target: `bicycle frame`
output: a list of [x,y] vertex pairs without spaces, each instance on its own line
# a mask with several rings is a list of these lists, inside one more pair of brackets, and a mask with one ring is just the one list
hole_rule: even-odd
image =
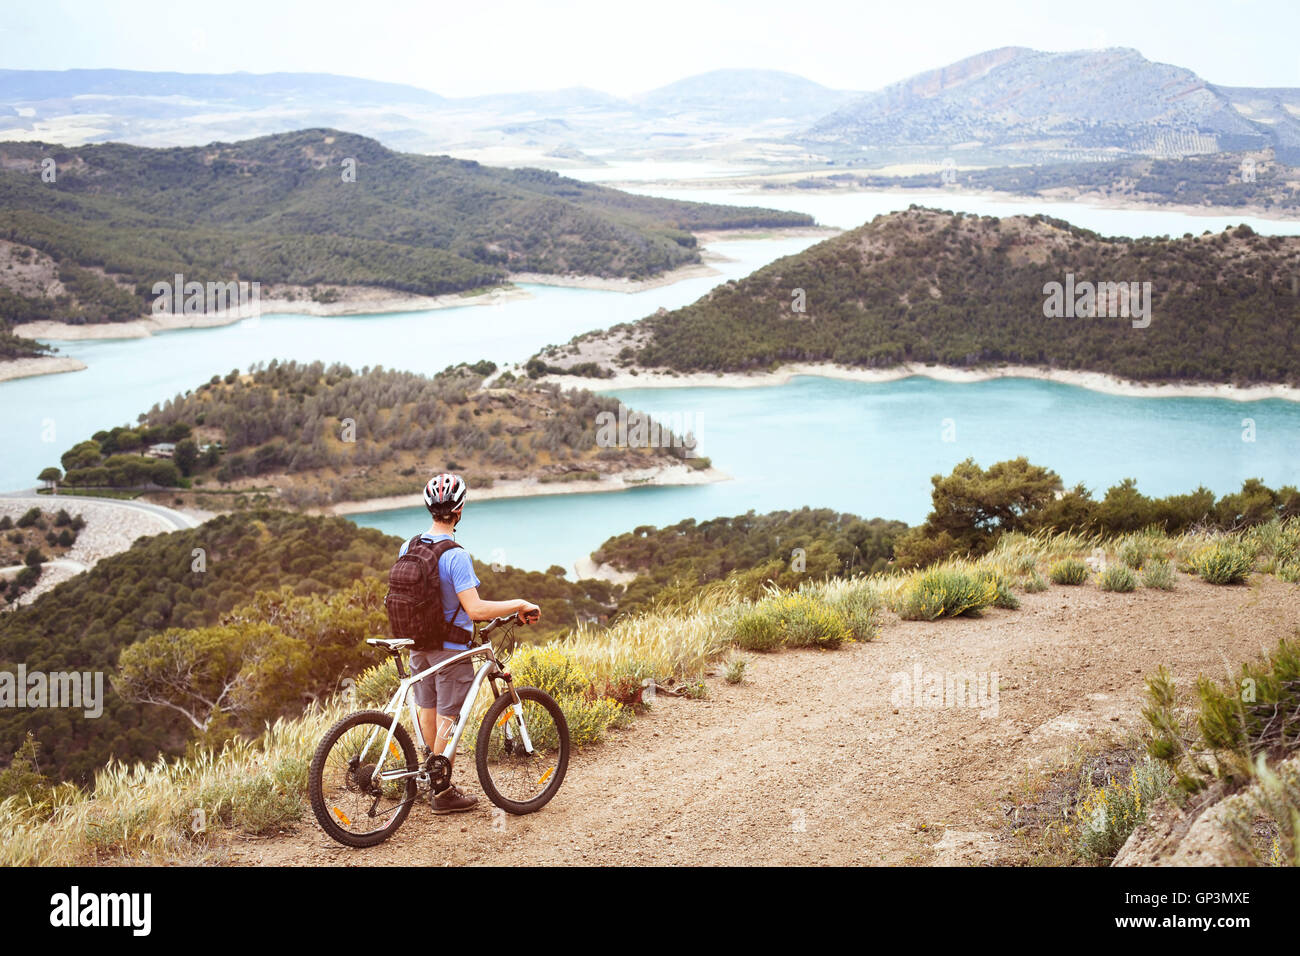
[[[484,680],[502,675],[503,671],[497,661],[490,640],[481,645],[472,647],[420,672],[401,678],[399,686],[382,712],[399,717],[403,701],[407,704],[418,744],[423,749],[432,751],[423,734],[419,719],[418,708],[410,691],[414,684],[453,664],[482,654],[486,659],[478,669],[455,721],[453,734],[442,754],[449,761],[453,758],[462,736]],[[527,753],[533,753],[533,745],[523,720],[523,707],[511,683],[507,681],[508,691],[514,699],[512,710],[518,718],[521,738]],[[381,782],[395,782],[425,773],[424,769],[379,772],[376,764],[376,777]],[[387,731],[381,752],[392,752],[394,731],[398,721],[394,720]],[[367,739],[362,754],[369,753],[379,731],[377,727]],[[493,696],[500,696],[493,684]],[[508,724],[505,734],[512,735]]]

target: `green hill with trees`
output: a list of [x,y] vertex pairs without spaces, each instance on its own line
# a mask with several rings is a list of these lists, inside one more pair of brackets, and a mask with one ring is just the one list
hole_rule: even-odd
[[0,142],[0,236],[9,262],[0,262],[0,314],[17,323],[49,318],[74,323],[125,321],[150,312],[153,284],[182,274],[187,282],[256,281],[306,287],[327,284],[375,286],[429,296],[501,283],[513,271],[641,278],[701,260],[692,230],[809,225],[806,214],[640,197],[535,169],[499,169],[450,158],[393,152],[371,139],[335,130],[311,129],[237,142],[160,150],[113,143],[70,148],[39,142]]
[[[300,507],[414,492],[431,469],[444,467],[466,474],[473,487],[489,487],[496,480],[536,477],[545,482],[590,478],[614,471],[680,462],[707,468],[707,458],[684,458],[690,450],[669,438],[654,447],[599,447],[596,418],[603,411],[618,411],[617,400],[503,374],[484,390],[484,378],[497,370],[491,362],[454,366],[433,377],[375,367],[354,371],[346,366],[272,361],[241,375],[236,369],[153,407],[134,424],[99,431],[61,454],[64,484],[74,488],[172,488],[192,490],[196,496],[208,491],[275,488],[284,503]],[[170,459],[146,457],[151,445],[174,444]],[[204,506],[219,507],[219,500],[208,494]]]
[[1202,486],[1189,493],[1152,498],[1141,493],[1131,477],[1107,489],[1099,499],[1082,483],[1066,489],[1057,473],[1021,457],[983,467],[970,458],[958,464],[949,475],[932,476],[932,509],[925,522],[895,539],[894,558],[899,567],[916,568],[952,557],[978,557],[991,551],[1003,535],[1065,533],[1109,537],[1147,532],[1174,536],[1196,531],[1207,533],[1231,532],[1300,516],[1300,491],[1289,485],[1274,490],[1256,478],[1244,481],[1240,491],[1219,496]]
[[[0,360],[8,360],[33,357],[40,357],[48,355],[53,351],[50,347],[41,343],[13,334],[11,325],[6,321],[0,318]],[[0,298],[4,293],[0,292]]]
[[[690,305],[601,332],[590,333],[537,356],[545,364],[575,365],[614,352],[614,364],[628,368],[730,372],[767,370],[792,362],[830,362],[859,367],[888,367],[908,362],[970,367],[1008,363],[1102,372],[1133,380],[1300,384],[1300,237],[1262,237],[1246,226],[1200,237],[1113,239],[1044,216],[996,218],[915,208],[877,217],[870,223],[772,263],[743,279],[724,283]],[[1149,325],[1136,327],[1119,294],[1114,317],[1048,317],[1048,284],[1150,283]]]
[[620,614],[633,614],[658,601],[688,601],[707,583],[731,578],[742,596],[758,597],[768,581],[787,588],[809,578],[846,577],[885,570],[892,556],[894,540],[908,530],[906,523],[805,507],[797,510],[723,517],[701,521],[689,519],[661,528],[642,526],[607,540],[592,555],[592,560],[638,576],[627,584],[619,603]]
[[[0,753],[15,753],[29,730],[43,743],[43,767],[48,776],[84,782],[110,758],[148,761],[161,752],[178,753],[193,738],[213,742],[236,730],[257,731],[264,720],[300,712],[306,704],[381,659],[363,640],[386,633],[383,583],[401,540],[339,518],[312,517],[285,511],[261,509],[214,518],[199,528],[148,537],[45,593],[31,604],[0,615],[0,670],[14,672],[21,662],[29,672],[106,671],[104,709],[99,719],[86,720],[80,711],[56,708],[0,709]],[[566,582],[561,568],[535,572],[476,562],[484,596],[528,594],[543,610],[543,623],[529,635],[544,640],[582,622],[604,622],[614,610],[618,589],[603,581]],[[168,696],[168,705],[139,702]]]

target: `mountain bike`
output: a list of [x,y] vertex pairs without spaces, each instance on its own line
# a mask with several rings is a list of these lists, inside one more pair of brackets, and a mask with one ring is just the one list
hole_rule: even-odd
[[[543,808],[557,793],[567,770],[570,748],[569,728],[558,703],[549,695],[536,687],[515,687],[507,665],[518,617],[496,618],[476,633],[468,649],[420,672],[408,675],[401,653],[415,642],[408,639],[368,639],[367,644],[385,649],[395,661],[400,683],[384,710],[364,710],[347,715],[332,726],[317,746],[309,772],[309,789],[313,813],[325,833],[342,844],[358,848],[374,846],[398,831],[422,791],[438,793],[450,785],[453,757],[466,728],[477,718],[478,728],[473,747],[477,774],[483,791],[492,803],[511,814],[528,814]],[[423,736],[411,689],[415,684],[457,661],[482,658],[443,753],[433,754]],[[478,719],[479,690],[486,682],[494,698]],[[401,719],[403,705],[407,706],[419,750]],[[501,650],[495,649],[488,635],[501,629]]]

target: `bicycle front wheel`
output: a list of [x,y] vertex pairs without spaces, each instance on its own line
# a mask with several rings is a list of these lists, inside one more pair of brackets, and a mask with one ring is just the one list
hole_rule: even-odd
[[[309,770],[309,790],[313,812],[322,829],[335,840],[345,845],[358,848],[376,845],[397,830],[405,819],[417,794],[417,780],[412,774],[419,770],[414,746],[407,730],[399,722],[394,728],[393,739],[385,746],[389,729],[397,718],[377,711],[363,711],[346,716],[334,725],[318,745]],[[402,778],[385,780],[382,775],[394,775]]]
[[476,766],[482,788],[493,804],[513,814],[527,814],[541,809],[558,791],[567,770],[570,746],[569,730],[563,713],[555,699],[537,688],[525,687],[515,689],[520,703],[517,707],[511,693],[505,693],[490,706],[479,729],[476,742]]

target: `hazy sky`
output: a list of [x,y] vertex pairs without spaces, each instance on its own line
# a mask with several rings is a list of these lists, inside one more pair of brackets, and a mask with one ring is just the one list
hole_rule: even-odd
[[358,2],[354,0],[225,0],[200,4],[183,0],[7,0],[0,32],[0,67],[42,69],[88,67],[195,72],[330,72],[412,84],[453,96],[582,85],[626,96],[695,73],[728,66],[783,69],[834,87],[869,90],[987,49],[1010,44],[1057,50],[1112,46],[1134,46],[1149,58],[1188,67],[1208,80],[1225,85],[1300,86],[1300,0],[1190,0],[1150,3],[1133,0],[958,2],[947,0],[878,3],[867,0],[753,0],[739,4],[701,0],[494,0]]

